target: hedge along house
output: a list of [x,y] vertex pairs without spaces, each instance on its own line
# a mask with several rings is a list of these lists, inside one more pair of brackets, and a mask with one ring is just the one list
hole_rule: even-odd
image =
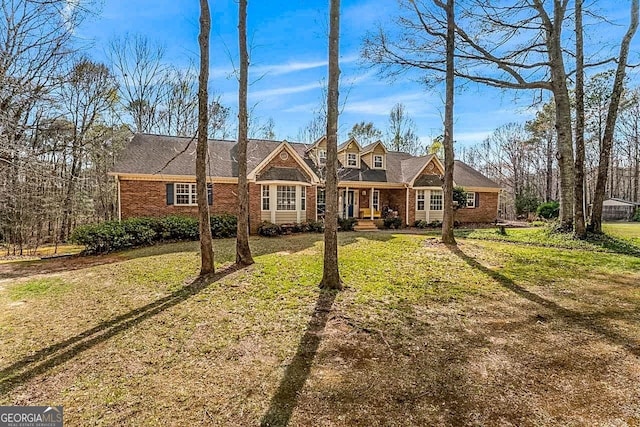
[[[415,157],[405,153],[388,151],[380,141],[363,147],[353,138],[339,146],[339,216],[358,218],[364,223],[386,216],[398,216],[407,224],[413,224],[416,220],[441,221],[443,212],[442,163],[434,156]],[[284,224],[322,219],[325,207],[324,168],[326,161],[326,137],[310,145],[283,141],[249,140],[247,153],[248,165],[250,229],[254,234],[262,221]],[[136,134],[121,154],[112,172],[117,184],[119,218],[176,215],[197,215],[195,176],[195,141],[190,138],[142,134]],[[236,141],[209,140],[208,176],[209,200],[212,213],[237,213],[237,180]],[[469,207],[456,211],[456,219],[461,222],[492,222],[497,218],[499,186],[462,162],[455,162],[454,183],[468,191]]]

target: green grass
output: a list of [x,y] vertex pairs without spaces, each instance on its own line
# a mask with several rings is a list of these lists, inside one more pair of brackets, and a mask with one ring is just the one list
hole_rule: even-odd
[[30,299],[55,296],[65,293],[69,289],[70,284],[59,278],[42,278],[40,279],[35,279],[24,282],[11,287],[8,293],[9,298],[13,301],[17,301],[25,299]]
[[[200,264],[197,241],[154,246],[105,256],[0,265],[0,404],[63,404],[68,425],[167,425],[167,413],[180,424],[259,425],[267,413],[296,425],[590,425],[637,424],[640,374],[640,319],[640,257],[597,242],[585,242],[535,229],[509,229],[506,238],[491,230],[459,231],[459,249],[442,246],[434,235],[386,232],[339,234],[340,271],[345,289],[329,298],[317,289],[322,273],[322,234],[250,239],[256,265],[203,282],[194,282]],[[215,240],[217,270],[223,272],[234,260],[235,240]],[[616,238],[634,245],[619,233]]]
[[627,223],[617,222],[615,223],[609,223],[603,224],[603,229],[606,233],[616,237],[629,240],[633,242],[637,245],[640,245],[640,222],[633,222]]

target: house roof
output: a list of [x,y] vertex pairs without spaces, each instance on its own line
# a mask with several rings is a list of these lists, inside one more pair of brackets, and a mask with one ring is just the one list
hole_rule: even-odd
[[[160,175],[195,176],[196,140],[189,137],[178,137],[149,134],[136,134],[120,155],[111,174]],[[386,169],[373,169],[363,160],[360,168],[341,168],[338,175],[342,181],[369,182],[410,183],[434,156],[425,156],[415,157],[407,153],[389,151],[386,155]],[[238,177],[237,156],[237,142],[227,140],[208,140],[209,159],[207,176],[222,178],[234,178]],[[247,169],[251,172],[278,148],[284,145],[294,151],[311,171],[318,175],[318,169],[313,161],[307,154],[308,146],[304,144],[260,139],[249,139],[247,150]],[[454,180],[457,185],[468,187],[500,188],[501,187],[463,162],[455,161]],[[277,180],[308,182],[309,178],[295,168],[272,167],[258,172],[257,179],[262,181]],[[432,186],[431,180],[422,186]],[[429,181],[434,178],[423,178]]]
[[640,206],[640,203],[626,200],[618,198],[608,198],[604,200],[604,203],[607,204],[607,202],[611,202],[608,204],[613,205],[623,205],[636,206]]
[[[195,176],[196,140],[189,137],[179,137],[150,134],[136,134],[119,157],[113,169],[113,173],[181,175]],[[238,177],[237,158],[237,145],[236,141],[220,140],[208,140],[210,158],[207,170],[208,176],[223,177]],[[247,168],[250,172],[283,142],[279,141],[249,139],[247,149]],[[289,143],[296,153],[304,158],[306,147],[303,143]]]
[[456,159],[454,167],[454,181],[456,185],[464,187],[475,187],[496,188],[496,189],[501,187],[493,181],[463,162]]
[[305,182],[309,182],[309,178],[303,174],[300,170],[296,168],[280,167],[271,167],[263,173],[258,175],[256,181],[290,181]]

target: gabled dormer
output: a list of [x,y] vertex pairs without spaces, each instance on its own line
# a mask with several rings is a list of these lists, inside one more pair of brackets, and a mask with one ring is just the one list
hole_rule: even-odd
[[360,156],[362,149],[355,138],[352,137],[338,147],[338,159],[342,166],[346,168],[355,168],[359,169],[361,166],[361,160]]
[[326,165],[327,153],[327,140],[326,136],[322,136],[313,143],[306,151],[306,156],[312,160],[316,165],[316,166],[321,167]]
[[368,145],[362,148],[360,155],[362,160],[372,169],[381,170],[386,170],[387,166],[387,150],[383,143],[379,139],[378,141]]

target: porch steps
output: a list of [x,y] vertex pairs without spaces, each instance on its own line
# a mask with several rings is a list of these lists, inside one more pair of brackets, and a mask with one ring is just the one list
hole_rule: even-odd
[[354,230],[357,231],[373,231],[378,230],[377,226],[375,225],[374,221],[370,220],[359,219],[357,225],[355,225]]

